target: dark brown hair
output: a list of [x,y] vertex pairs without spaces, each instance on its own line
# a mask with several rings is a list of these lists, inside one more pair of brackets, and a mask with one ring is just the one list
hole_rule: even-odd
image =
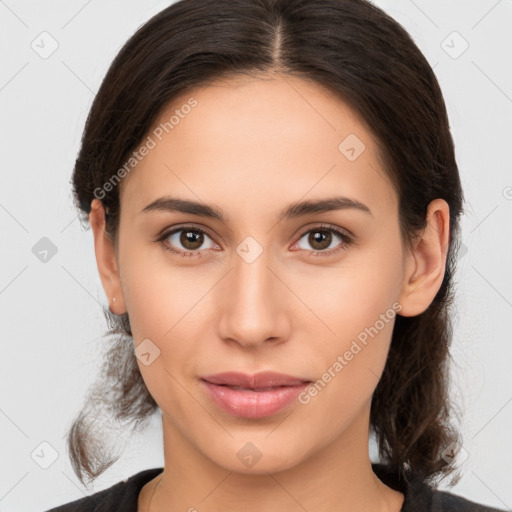
[[[400,230],[406,246],[426,225],[427,206],[433,199],[443,198],[450,207],[450,238],[445,275],[438,293],[426,311],[416,317],[397,316],[387,363],[373,396],[370,423],[378,443],[381,460],[407,479],[410,474],[432,481],[452,473],[454,467],[446,462],[441,454],[459,435],[452,425],[448,389],[449,346],[452,336],[450,308],[453,300],[453,276],[458,253],[459,219],[462,212],[463,195],[443,96],[432,69],[405,29],[381,10],[367,0],[179,0],[143,24],[121,49],[110,67],[92,105],[86,124],[72,179],[76,203],[86,223],[92,200],[144,139],[159,114],[179,94],[219,78],[241,75],[257,76],[275,72],[296,76],[327,88],[352,107],[375,138],[386,173],[398,193]],[[109,347],[101,374],[69,430],[68,447],[75,474],[83,481],[95,478],[118,459],[106,438],[117,424],[124,432],[129,425],[142,426],[158,407],[142,380],[134,353],[128,314],[118,316],[104,310],[114,342]],[[107,231],[115,242],[120,216],[119,186],[99,196],[107,212]]]

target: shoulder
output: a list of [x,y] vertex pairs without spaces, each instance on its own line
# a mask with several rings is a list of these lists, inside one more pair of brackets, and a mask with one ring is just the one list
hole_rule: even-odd
[[437,489],[422,481],[417,481],[407,486],[406,490],[404,503],[401,512],[503,512],[505,511],[474,502],[460,496],[447,491]]
[[394,469],[390,466],[382,464],[372,464],[373,469],[376,474],[384,483],[392,488],[401,492],[404,494],[404,501],[400,512],[505,512],[505,509],[498,509],[477,503],[447,491],[440,490],[432,486],[421,478],[417,476],[409,475],[407,481]]
[[433,490],[432,493],[432,512],[445,512],[443,511],[452,512],[504,512],[504,509],[498,509],[473,502],[462,497],[445,491]]
[[121,481],[106,489],[97,492],[93,494],[56,507],[45,511],[47,512],[137,512],[138,495],[143,486],[157,475],[162,472],[163,468],[152,468],[135,474],[125,480]]

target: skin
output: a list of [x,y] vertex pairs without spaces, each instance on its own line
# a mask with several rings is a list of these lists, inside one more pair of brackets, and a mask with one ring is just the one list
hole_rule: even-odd
[[[395,319],[390,320],[346,366],[307,405],[297,403],[273,416],[261,419],[241,419],[218,409],[202,388],[198,377],[230,370],[252,373],[271,370],[317,381],[350,346],[355,337],[399,301],[403,317],[421,314],[435,297],[444,277],[449,229],[449,206],[440,198],[429,203],[427,227],[408,250],[401,242],[398,219],[398,198],[381,164],[373,136],[346,103],[318,85],[295,77],[276,74],[253,78],[231,78],[196,88],[176,99],[155,123],[155,127],[193,96],[199,104],[175,126],[120,184],[121,216],[117,245],[105,234],[103,205],[95,198],[90,215],[99,272],[106,295],[117,299],[110,309],[117,314],[129,313],[135,347],[148,337],[161,353],[148,367],[138,360],[143,379],[162,412],[165,466],[160,484],[160,475],[145,485],[139,497],[139,511],[188,510],[192,507],[209,512],[236,510],[259,512],[318,510],[400,511],[404,496],[383,484],[372,471],[368,450],[370,400],[384,368]],[[359,200],[370,208],[372,215],[355,209],[337,210],[278,221],[277,214],[292,202],[330,197],[338,194]],[[165,194],[216,205],[224,211],[226,222],[191,214],[159,211],[140,213],[145,206]],[[184,223],[205,229],[208,234],[194,246],[181,232],[156,243],[159,232]],[[358,244],[347,245],[331,231],[331,242],[315,242],[314,235],[322,222],[352,232]],[[350,133],[365,143],[365,150],[352,162],[337,148]],[[264,252],[250,264],[235,251],[247,236],[254,237]],[[257,463],[247,468],[236,455],[250,441],[262,455]],[[203,256],[182,257],[164,249],[166,243],[178,251],[199,251]],[[313,251],[343,248],[334,254],[310,256]]]

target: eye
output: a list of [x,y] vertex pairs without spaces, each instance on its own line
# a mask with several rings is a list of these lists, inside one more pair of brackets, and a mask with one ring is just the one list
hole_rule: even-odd
[[[207,233],[203,229],[193,226],[180,226],[162,234],[156,241],[162,244],[164,249],[174,254],[180,255],[183,257],[202,256],[204,253],[204,249],[213,249],[218,247]],[[338,252],[347,248],[354,243],[352,238],[348,235],[344,233],[337,227],[329,225],[321,225],[303,233],[295,245],[304,250],[311,256],[327,256]],[[304,239],[306,244],[310,244],[313,248],[311,251],[300,242]],[[338,238],[338,244],[335,243]]]
[[[159,237],[157,241],[162,243],[163,247],[167,250],[175,254],[178,254],[184,257],[189,256],[202,256],[202,249],[210,249],[216,247],[209,235],[202,229],[195,227],[186,227],[182,227],[174,229],[163,234]],[[204,246],[205,241],[211,241]]]
[[[302,249],[309,251],[310,255],[317,256],[325,256],[333,254],[345,249],[353,243],[352,238],[335,227],[328,225],[321,225],[302,234],[299,240],[296,244]],[[313,251],[304,246],[308,244],[313,247]],[[305,239],[305,244],[301,244],[301,240]],[[339,240],[337,244],[335,239]],[[341,241],[341,247],[339,241]]]

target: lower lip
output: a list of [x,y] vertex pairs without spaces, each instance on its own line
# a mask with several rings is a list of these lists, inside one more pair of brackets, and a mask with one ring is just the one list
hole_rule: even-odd
[[261,418],[270,416],[279,412],[293,402],[297,397],[310,383],[306,383],[299,385],[285,386],[266,391],[242,390],[233,389],[227,386],[218,385],[202,380],[202,382],[213,401],[218,406],[223,410],[235,416],[247,418]]

